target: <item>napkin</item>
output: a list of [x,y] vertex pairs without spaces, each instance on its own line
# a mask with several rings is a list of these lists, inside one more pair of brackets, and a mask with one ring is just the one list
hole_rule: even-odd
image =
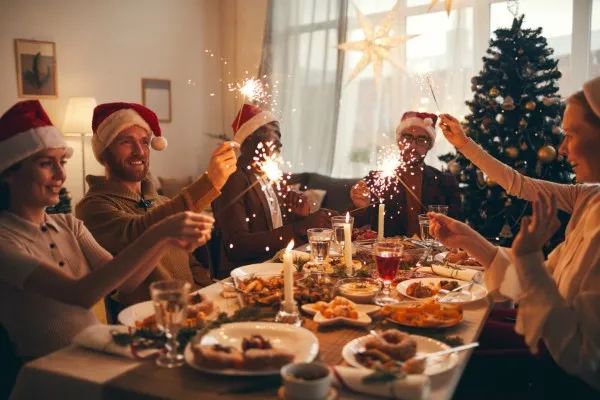
[[439,264],[433,264],[430,266],[417,268],[416,271],[420,272],[431,273],[441,276],[469,282],[473,281],[476,282],[481,282],[483,279],[483,272],[467,268],[462,268],[458,269],[455,267],[450,267]]
[[373,371],[341,366],[331,367],[333,382],[338,387],[355,392],[382,397],[407,400],[421,400],[428,399],[430,394],[430,381],[428,376],[424,375],[408,375],[403,378],[389,382],[363,383],[361,379],[373,373]]
[[133,359],[141,359],[149,357],[160,351],[159,349],[150,348],[138,349],[131,345],[120,346],[113,341],[113,333],[130,333],[129,328],[121,325],[113,325],[95,324],[85,329],[74,338],[73,343],[78,346],[110,354]]

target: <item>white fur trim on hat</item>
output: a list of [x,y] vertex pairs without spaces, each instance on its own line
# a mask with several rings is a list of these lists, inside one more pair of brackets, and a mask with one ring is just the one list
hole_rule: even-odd
[[591,80],[587,82],[583,85],[583,90],[585,97],[589,104],[592,110],[599,119],[600,117],[600,77]]
[[68,146],[61,132],[54,126],[49,125],[41,127],[33,128],[15,135],[1,142],[0,151],[0,172],[2,172],[11,166],[29,157],[42,150],[52,148],[66,148],[65,157],[70,158],[73,153],[73,149]]
[[269,111],[264,110],[251,118],[243,124],[240,127],[237,131],[234,136],[234,140],[240,144],[242,144],[245,140],[248,137],[258,129],[258,128],[271,122],[277,122],[278,118],[274,114]]
[[400,136],[402,131],[410,127],[418,127],[424,129],[428,134],[432,140],[432,142],[435,142],[436,136],[435,126],[433,124],[433,119],[429,118],[422,119],[417,117],[410,117],[400,122],[400,123],[396,129],[396,139],[398,140]]
[[102,164],[101,155],[118,135],[119,133],[128,128],[135,125],[142,128],[152,135],[152,131],[148,124],[134,109],[126,108],[117,111],[108,116],[99,126],[92,138],[92,149],[97,160]]

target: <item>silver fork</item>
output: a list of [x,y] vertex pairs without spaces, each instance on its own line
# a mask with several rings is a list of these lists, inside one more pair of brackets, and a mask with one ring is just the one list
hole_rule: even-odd
[[470,288],[477,282],[472,281],[468,283],[458,287],[450,291],[449,291],[445,289],[440,289],[436,295],[434,296],[434,300],[438,302],[443,298],[452,293],[457,293],[463,291],[461,290],[468,287],[470,291]]

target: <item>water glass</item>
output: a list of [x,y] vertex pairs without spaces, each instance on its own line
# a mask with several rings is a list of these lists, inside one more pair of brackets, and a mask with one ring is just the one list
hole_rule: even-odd
[[312,260],[316,263],[320,265],[324,263],[325,259],[329,254],[330,246],[333,230],[326,228],[312,228],[307,230],[307,233],[310,245],[311,250],[310,252]]
[[374,298],[375,304],[382,306],[396,304],[400,302],[396,297],[393,297],[390,289],[391,283],[396,276],[398,272],[404,249],[401,239],[383,239],[375,242],[373,248],[377,273],[384,286],[382,291]]
[[179,344],[176,339],[180,329],[186,321],[188,298],[191,285],[187,282],[175,280],[159,281],[155,282],[150,285],[151,298],[155,308],[157,325],[159,329],[163,330],[167,339],[165,346],[165,352],[160,356],[156,360],[157,365],[169,368],[177,367],[183,365],[184,361],[184,356],[178,352],[178,348]]
[[428,211],[445,215],[448,215],[448,209],[449,209],[447,205],[429,205],[428,207]]
[[421,240],[426,243],[430,245],[432,245],[435,240],[431,234],[429,229],[430,227],[430,220],[427,214],[420,214],[418,217],[419,227],[420,225]]
[[346,223],[346,216],[333,216],[331,219],[331,223],[333,230],[333,239],[337,245],[339,253],[343,253],[344,245],[344,225],[349,222],[351,230],[352,232],[354,221],[354,217],[350,217]]

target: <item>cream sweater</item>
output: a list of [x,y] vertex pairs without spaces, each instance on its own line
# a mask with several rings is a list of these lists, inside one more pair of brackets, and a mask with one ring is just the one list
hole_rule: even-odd
[[554,359],[566,372],[578,376],[596,389],[600,391],[600,184],[564,185],[525,177],[492,157],[470,139],[460,151],[493,180],[506,190],[508,194],[531,201],[535,200],[540,192],[556,194],[559,208],[572,214],[566,229],[565,241],[558,246],[545,261],[541,252],[514,258],[510,249],[501,248],[485,273],[485,282],[490,290],[499,289],[501,293],[519,301],[519,310],[516,325],[517,333],[522,334],[530,348],[535,352],[539,339],[543,341]]

